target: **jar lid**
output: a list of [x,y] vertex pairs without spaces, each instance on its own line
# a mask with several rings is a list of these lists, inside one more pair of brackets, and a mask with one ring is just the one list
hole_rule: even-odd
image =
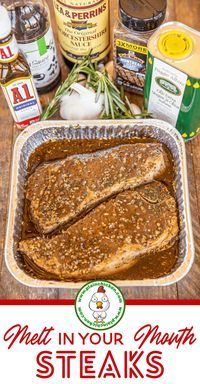
[[191,55],[191,54],[193,50],[193,41],[189,34],[177,29],[173,29],[175,30],[168,31],[162,34],[159,39],[158,42],[158,46],[159,50],[162,54],[168,58],[176,60],[180,59],[184,59]]
[[149,31],[153,30],[157,28],[161,25],[165,18],[167,5],[167,0],[119,0],[119,9],[121,20],[124,26],[125,26],[129,29],[142,32]]

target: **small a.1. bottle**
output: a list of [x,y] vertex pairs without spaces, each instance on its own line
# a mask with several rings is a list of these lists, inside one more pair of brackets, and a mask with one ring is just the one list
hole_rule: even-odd
[[0,79],[0,84],[6,99],[16,125],[19,129],[23,129],[32,124],[40,120],[42,110],[40,102],[28,64],[23,54],[19,49],[15,37],[12,32],[10,19],[7,11],[4,6],[0,5]]
[[51,25],[50,12],[47,4],[45,0],[29,0],[27,1],[23,0],[11,1],[13,2],[8,1],[7,5],[12,24],[12,28],[18,43],[19,47],[25,55],[33,76],[34,81],[38,92],[43,93],[52,90],[59,82],[61,78],[61,71],[58,59],[57,50]]

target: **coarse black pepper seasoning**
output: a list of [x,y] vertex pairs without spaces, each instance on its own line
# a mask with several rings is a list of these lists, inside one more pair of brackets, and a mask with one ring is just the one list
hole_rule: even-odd
[[116,84],[120,86],[123,85],[124,89],[139,94],[143,94],[144,88],[146,69],[146,63],[148,51],[147,46],[148,40],[155,31],[163,22],[166,16],[167,0],[119,0],[119,19],[114,28],[114,62],[115,78]]

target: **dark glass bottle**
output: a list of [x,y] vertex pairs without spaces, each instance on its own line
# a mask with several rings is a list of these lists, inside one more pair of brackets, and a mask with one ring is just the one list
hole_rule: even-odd
[[110,49],[110,39],[109,12],[110,14],[109,0],[63,0],[62,2],[58,0],[53,1],[58,31],[58,39],[63,57],[68,66],[71,67],[76,63],[81,61],[86,56],[90,54],[93,62],[104,62],[108,56]]
[[13,32],[14,32],[20,49],[22,50],[25,55],[31,70],[37,90],[42,93],[47,92],[54,88],[59,82],[61,77],[61,73],[57,55],[57,51],[51,26],[50,15],[49,8],[44,0],[27,0],[29,1],[20,0],[9,2],[7,4],[11,19]]

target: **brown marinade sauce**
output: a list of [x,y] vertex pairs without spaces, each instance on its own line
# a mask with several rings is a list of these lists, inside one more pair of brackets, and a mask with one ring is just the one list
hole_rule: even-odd
[[[122,138],[82,140],[70,140],[50,141],[43,144],[37,148],[30,156],[28,167],[28,173],[29,175],[39,166],[44,163],[66,158],[69,155],[91,153],[103,149],[111,148],[122,144],[139,143],[143,142],[147,143],[152,142],[158,142],[154,139],[140,138],[132,137],[134,138]],[[109,280],[131,280],[154,279],[168,275],[174,268],[178,259],[178,240],[177,243],[171,248],[169,250],[158,252],[154,254],[144,256],[136,265],[125,272],[117,274],[111,277],[109,275]],[[32,223],[29,217],[27,203],[25,200],[24,214],[22,228],[22,239],[38,236],[38,232]],[[166,172],[162,177],[161,181],[167,185],[172,195],[175,195],[174,181],[175,177],[174,165],[172,156],[169,150],[166,148],[169,160],[169,167]],[[27,270],[27,273],[33,274],[33,272]]]

